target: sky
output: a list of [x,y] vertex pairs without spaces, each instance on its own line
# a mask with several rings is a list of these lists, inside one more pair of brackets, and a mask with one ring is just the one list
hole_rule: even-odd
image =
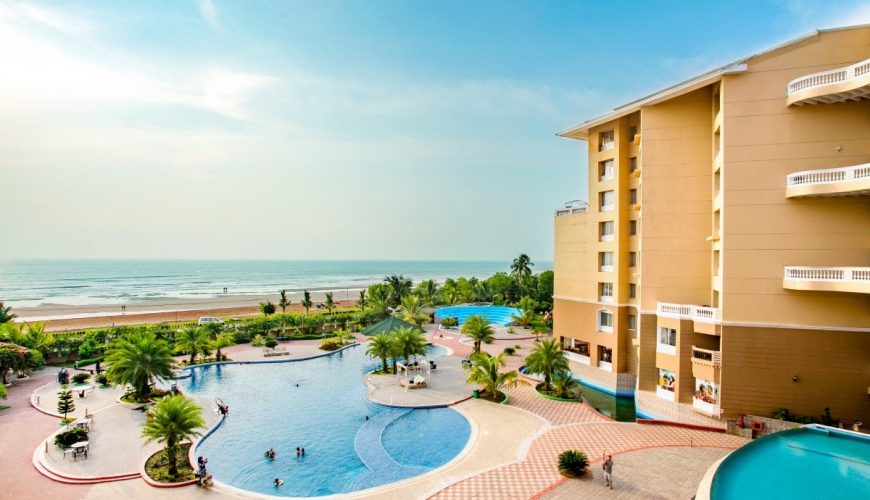
[[455,259],[505,260],[523,252],[540,261],[553,260],[553,210],[569,200],[585,198],[586,144],[554,136],[557,132],[675,82],[819,28],[870,22],[870,2],[840,1],[645,2],[397,1],[114,1],[0,2],[0,258]]

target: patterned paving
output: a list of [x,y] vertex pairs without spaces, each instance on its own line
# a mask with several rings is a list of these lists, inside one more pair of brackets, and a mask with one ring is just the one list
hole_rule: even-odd
[[631,450],[659,447],[702,447],[735,448],[743,444],[743,439],[723,434],[672,427],[610,422],[566,424],[553,429],[536,440],[524,460],[470,478],[446,488],[432,497],[438,499],[527,499],[533,497],[561,479],[555,466],[558,454],[567,449],[582,449],[597,464],[605,453],[616,455]]

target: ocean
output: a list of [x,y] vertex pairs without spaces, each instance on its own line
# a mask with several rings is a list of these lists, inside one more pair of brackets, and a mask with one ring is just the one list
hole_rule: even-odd
[[[365,261],[269,260],[0,260],[0,300],[14,307],[35,307],[45,305],[63,305],[158,304],[162,301],[181,299],[204,299],[226,296],[251,296],[277,293],[281,288],[295,293],[302,290],[335,290],[363,288],[392,274],[402,274],[416,282],[428,279],[440,280],[462,276],[484,278],[500,271],[509,272],[510,261]],[[534,273],[553,268],[551,262],[535,263]]]

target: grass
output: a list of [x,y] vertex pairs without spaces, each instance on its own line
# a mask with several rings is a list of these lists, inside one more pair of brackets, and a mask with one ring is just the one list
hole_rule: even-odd
[[195,471],[189,462],[188,458],[188,454],[191,444],[187,443],[180,445],[180,449],[177,453],[177,460],[178,476],[171,476],[168,471],[168,462],[165,450],[161,450],[147,459],[145,466],[146,473],[153,480],[162,483],[176,483],[195,479]]

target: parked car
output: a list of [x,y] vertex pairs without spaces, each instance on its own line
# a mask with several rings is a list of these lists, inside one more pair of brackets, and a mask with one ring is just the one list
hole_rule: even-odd
[[216,317],[200,317],[198,321],[198,325],[201,326],[211,323],[224,324],[224,321],[223,321]]

